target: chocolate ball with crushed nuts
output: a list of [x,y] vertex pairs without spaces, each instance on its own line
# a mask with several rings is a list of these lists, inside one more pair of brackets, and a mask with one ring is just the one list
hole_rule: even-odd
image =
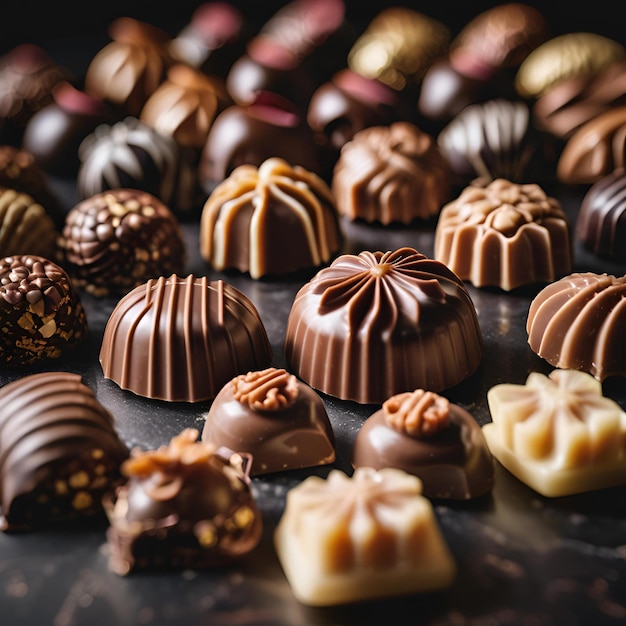
[[119,188],[96,194],[80,202],[68,212],[62,234],[61,244],[65,254],[68,271],[77,286],[98,297],[111,294],[122,295],[151,278],[182,272],[186,258],[184,241],[179,222],[169,207],[151,194],[140,190]]

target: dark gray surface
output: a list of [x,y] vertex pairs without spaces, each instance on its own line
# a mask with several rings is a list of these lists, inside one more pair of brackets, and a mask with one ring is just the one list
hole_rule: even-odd
[[[0,535],[0,626],[65,626],[268,625],[359,625],[383,623],[445,625],[527,624],[532,626],[626,624],[626,487],[549,500],[535,493],[496,464],[496,482],[492,494],[468,503],[433,502],[438,521],[459,568],[454,586],[442,592],[327,609],[310,609],[295,601],[272,548],[273,527],[282,513],[286,491],[310,473],[327,474],[329,467],[255,478],[252,486],[265,520],[261,544],[241,563],[218,570],[163,573],[135,572],[123,579],[108,571],[104,521],[88,527]],[[491,419],[486,402],[486,390],[500,382],[524,383],[530,371],[549,372],[552,368],[529,350],[525,328],[528,306],[538,287],[511,293],[468,287],[477,310],[484,339],[484,354],[477,373],[444,395],[468,410],[482,425]],[[130,446],[157,447],[188,426],[200,428],[210,403],[172,404],[142,399],[104,379],[98,360],[102,331],[115,302],[82,295],[90,326],[90,338],[81,353],[46,368],[80,372],[102,403],[114,413],[120,434]],[[247,294],[259,310],[274,350],[274,365],[286,366],[282,347],[288,313],[295,293],[309,276],[254,281],[236,273],[213,273],[199,257],[197,224],[188,222],[184,227],[190,257],[188,272],[226,280]],[[412,228],[387,228],[342,222],[346,251],[389,250],[408,244],[432,257],[434,224]],[[324,397],[337,439],[337,468],[350,472],[348,459],[355,434],[362,423],[376,408]],[[575,269],[624,274],[626,268],[600,261],[576,246]],[[551,193],[561,200],[573,223],[581,193],[559,188]],[[622,379],[605,382],[605,392],[626,407],[625,383]],[[16,378],[20,374],[0,372],[0,384]]]

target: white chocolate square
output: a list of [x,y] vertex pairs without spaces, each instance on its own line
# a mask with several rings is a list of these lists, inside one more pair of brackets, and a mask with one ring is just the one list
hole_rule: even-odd
[[589,374],[581,371],[556,369],[549,376],[536,372],[529,374],[525,385],[503,383],[494,386],[486,393],[493,422],[483,426],[483,431],[492,454],[505,468],[534,490],[547,497],[557,497],[626,484],[626,414],[616,402],[603,395],[601,383]]
[[375,470],[368,467],[356,468],[352,478],[338,470],[332,470],[326,480],[312,475],[288,492],[285,510],[273,536],[277,554],[295,597],[304,604],[315,606],[335,605],[391,596],[437,590],[449,586],[455,577],[456,566],[438,526],[430,501],[421,495],[422,488],[420,479],[398,469]]

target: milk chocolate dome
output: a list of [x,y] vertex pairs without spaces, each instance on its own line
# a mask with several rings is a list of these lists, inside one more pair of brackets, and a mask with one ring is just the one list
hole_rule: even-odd
[[475,308],[464,284],[447,266],[426,256],[414,249],[406,247],[384,253],[364,251],[357,255],[342,254],[327,268],[322,269],[297,292],[289,315],[286,334],[285,352],[292,371],[311,386],[326,394],[363,403],[380,403],[396,393],[422,388],[439,391],[456,385],[477,370],[482,354],[482,337]]
[[106,324],[100,354],[100,360],[104,375],[122,388],[144,397],[169,401],[196,402],[213,398],[227,381],[237,375],[269,366],[273,354],[267,335],[257,310],[246,295],[222,280],[212,281],[205,277],[179,277],[175,275],[150,280],[134,289],[119,301]]

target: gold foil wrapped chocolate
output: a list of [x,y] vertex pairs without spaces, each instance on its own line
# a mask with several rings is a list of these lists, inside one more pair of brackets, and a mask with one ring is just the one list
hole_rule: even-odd
[[435,58],[446,53],[449,45],[450,31],[444,24],[421,13],[405,7],[394,6],[382,10],[370,23],[366,29],[353,45],[348,54],[348,65],[350,69],[368,78],[377,79],[399,91],[421,80],[425,72]]
[[617,41],[592,32],[574,32],[552,38],[540,45],[527,56],[520,66],[515,79],[515,85],[518,92],[522,97],[538,98],[550,88],[562,80],[577,75],[593,75],[615,61],[626,58],[626,48]]

